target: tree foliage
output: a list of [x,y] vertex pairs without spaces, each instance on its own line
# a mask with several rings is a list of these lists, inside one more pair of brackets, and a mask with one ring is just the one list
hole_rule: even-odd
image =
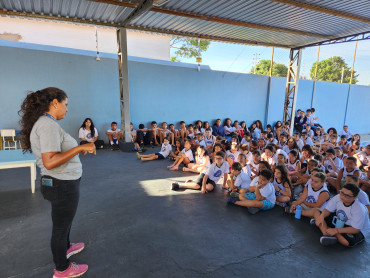
[[210,42],[208,41],[188,38],[176,36],[177,37],[172,38],[170,44],[170,48],[178,49],[175,52],[175,56],[171,57],[171,61],[174,61],[179,62],[181,57],[186,58],[192,58],[201,57],[203,52],[205,52],[208,48],[210,44]]
[[[261,60],[256,66],[255,74],[265,75],[269,75],[270,74],[271,60]],[[275,76],[286,77],[288,68],[283,64],[281,64],[273,62],[273,66],[272,75]],[[254,68],[253,66],[249,73],[254,73]]]
[[[335,82],[341,82],[342,71],[344,67],[343,83],[349,83],[351,75],[351,70],[345,62],[343,58],[338,56],[333,56],[333,57],[323,60],[318,63],[318,68],[317,73],[316,80],[322,81]],[[313,80],[315,78],[316,62],[311,66],[310,76]],[[357,79],[358,75],[355,70],[353,76],[352,84],[356,84],[358,81]]]

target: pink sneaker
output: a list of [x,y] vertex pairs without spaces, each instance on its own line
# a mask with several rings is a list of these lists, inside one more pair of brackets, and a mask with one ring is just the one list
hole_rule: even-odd
[[71,243],[70,247],[67,251],[67,255],[66,256],[68,260],[71,256],[76,254],[80,252],[84,249],[85,246],[83,242],[79,242],[81,243]]
[[68,278],[79,277],[83,275],[88,269],[88,265],[84,264],[81,264],[79,265],[75,263],[71,263],[68,268],[64,271],[62,272],[55,270],[54,269],[54,274],[53,278]]

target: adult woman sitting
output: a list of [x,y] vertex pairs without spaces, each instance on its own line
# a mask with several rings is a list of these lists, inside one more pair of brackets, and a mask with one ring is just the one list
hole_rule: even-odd
[[98,140],[98,132],[94,125],[93,120],[92,122],[91,118],[86,118],[81,126],[79,130],[79,137],[81,140],[80,145],[90,143],[94,143],[97,149],[98,148],[103,148],[104,144],[104,140]]

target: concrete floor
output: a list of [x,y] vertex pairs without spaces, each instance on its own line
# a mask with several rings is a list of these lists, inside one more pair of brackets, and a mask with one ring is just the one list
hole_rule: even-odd
[[[299,277],[370,277],[370,256],[368,242],[350,250],[338,245],[325,248],[319,244],[320,233],[305,220],[298,220],[284,214],[281,208],[275,208],[271,211],[250,215],[246,209],[226,206],[226,198],[221,190],[204,196],[196,191],[174,192],[169,189],[172,181],[184,181],[194,176],[188,173],[167,171],[168,160],[142,163],[133,153],[123,153],[118,151],[100,150],[96,156],[81,157],[84,171],[81,187],[81,198],[71,235],[72,242],[82,241],[86,242],[86,250],[72,258],[75,262],[89,264],[89,271],[82,277],[162,277]],[[49,242],[51,231],[50,204],[41,197],[38,185],[35,195],[31,194],[29,182],[29,169],[0,170],[0,277],[52,277],[53,265]],[[149,149],[148,153],[156,150]]]

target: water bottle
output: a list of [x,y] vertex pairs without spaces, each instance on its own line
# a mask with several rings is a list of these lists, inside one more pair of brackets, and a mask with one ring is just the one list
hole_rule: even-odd
[[345,222],[342,214],[341,216],[340,214],[339,218],[336,216],[333,217],[332,224],[335,225],[335,228],[343,228],[345,224]]
[[297,219],[301,219],[302,208],[299,204],[297,207],[296,205],[296,209],[295,218]]

